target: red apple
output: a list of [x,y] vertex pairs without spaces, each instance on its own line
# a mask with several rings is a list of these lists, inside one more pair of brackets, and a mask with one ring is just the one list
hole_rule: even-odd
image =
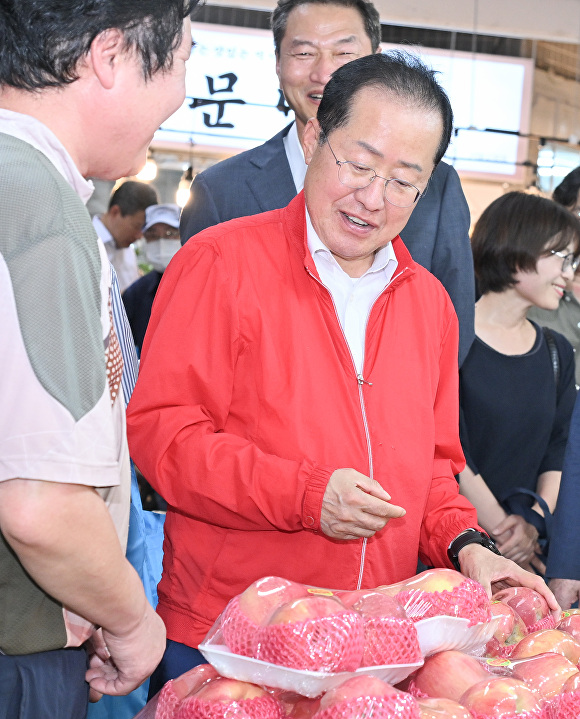
[[472,713],[466,708],[456,702],[449,699],[441,698],[419,698],[417,701],[419,705],[421,719],[473,719]]
[[422,658],[416,629],[402,607],[394,598],[373,589],[339,593],[340,600],[347,606],[361,612],[364,623],[365,645],[361,666],[370,666],[408,664],[420,662]]
[[230,601],[223,613],[221,624],[221,630],[225,643],[232,652],[246,656],[254,657],[256,652],[256,640],[258,627],[266,623],[274,611],[284,603],[307,594],[307,589],[302,585],[292,581],[277,577],[269,576],[253,582],[242,594],[235,597]]
[[576,641],[580,642],[580,614],[576,613],[572,614],[571,610],[567,610],[562,613],[561,619],[557,626],[559,630],[569,633]]
[[427,658],[423,666],[416,673],[410,685],[411,692],[421,695],[451,699],[457,702],[468,689],[484,679],[489,678],[489,674],[475,658],[458,651],[450,650],[437,653]]
[[550,699],[559,693],[568,679],[578,673],[577,667],[560,654],[546,653],[513,662],[513,677],[525,681],[529,687],[537,692],[545,699]]
[[508,677],[497,677],[484,680],[467,690],[461,698],[460,702],[478,716],[482,715],[486,717],[502,717],[523,714],[529,719],[542,719],[542,709],[536,694],[522,681]]
[[494,595],[491,600],[497,600],[507,604],[512,607],[525,623],[528,632],[533,632],[542,629],[549,629],[555,627],[555,622],[546,601],[543,596],[531,588],[525,587],[510,587],[499,591]]
[[493,636],[486,645],[484,652],[486,656],[495,657],[495,656],[506,657],[510,655],[516,645],[525,637],[527,632],[526,627],[522,619],[510,606],[499,601],[492,601],[491,608],[492,617],[501,617]]
[[313,719],[336,719],[348,717],[348,719],[390,719],[395,716],[407,719],[420,719],[419,710],[416,700],[410,695],[398,691],[388,684],[377,678],[366,675],[362,675],[349,679],[325,693],[320,702],[320,709]]
[[520,641],[511,653],[511,659],[521,659],[547,653],[555,653],[563,655],[576,666],[580,660],[580,644],[569,633],[556,629],[547,629],[534,632],[529,634]]
[[178,715],[179,719],[199,719],[203,717],[233,716],[246,717],[250,719],[282,719],[283,711],[281,703],[262,688],[250,683],[220,677],[211,681],[200,688],[195,694],[188,697],[181,704]]
[[283,605],[274,612],[267,625],[259,629],[257,637],[257,648],[256,655],[259,659],[291,668],[315,671],[352,671],[360,666],[364,647],[364,626],[362,615],[354,609],[348,608],[334,596],[311,594]]
[[428,570],[408,580],[396,596],[397,600],[402,604],[409,617],[414,621],[441,615],[468,618],[472,624],[491,620],[489,597],[481,584],[451,569],[440,568]]
[[203,664],[195,667],[177,678],[173,682],[173,688],[177,696],[182,700],[187,696],[196,692],[206,683],[220,676],[216,669],[210,664]]

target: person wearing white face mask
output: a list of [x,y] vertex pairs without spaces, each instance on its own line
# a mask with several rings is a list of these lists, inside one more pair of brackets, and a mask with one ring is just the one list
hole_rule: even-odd
[[175,254],[181,247],[179,231],[180,209],[177,204],[156,204],[146,208],[145,223],[143,230],[143,235],[146,241],[145,248],[145,257],[152,266],[152,270],[128,287],[123,294],[123,300],[139,356],[151,313],[152,304],[164,271]]

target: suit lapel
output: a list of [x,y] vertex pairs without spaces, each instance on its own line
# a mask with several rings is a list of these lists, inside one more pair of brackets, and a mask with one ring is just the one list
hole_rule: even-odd
[[246,179],[247,185],[254,196],[258,205],[263,212],[284,207],[291,201],[296,194],[296,190],[284,147],[283,139],[292,125],[289,125],[254,152],[251,160],[254,170]]

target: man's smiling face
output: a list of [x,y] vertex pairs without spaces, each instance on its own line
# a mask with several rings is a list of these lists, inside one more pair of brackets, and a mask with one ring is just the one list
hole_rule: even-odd
[[372,53],[371,41],[366,33],[362,16],[356,8],[330,4],[308,3],[295,7],[289,14],[285,33],[280,44],[280,53],[276,63],[276,71],[287,102],[295,113],[298,132],[300,137],[308,119],[316,116],[324,88],[332,73],[347,62]]
[[[304,132],[305,159],[308,165],[304,187],[306,203],[314,227],[321,241],[326,245],[342,268],[352,277],[361,276],[372,264],[375,252],[396,237],[406,224],[415,205],[403,208],[392,205],[384,197],[385,180],[378,178],[362,190],[347,187],[339,181],[337,164],[327,143],[318,144],[319,126],[317,120],[309,120]],[[412,184],[424,193],[434,166],[434,159],[443,131],[443,122],[439,112],[398,100],[386,91],[371,87],[364,87],[352,97],[348,123],[330,133],[329,140],[338,161],[349,161],[370,167],[383,178],[396,178]]]

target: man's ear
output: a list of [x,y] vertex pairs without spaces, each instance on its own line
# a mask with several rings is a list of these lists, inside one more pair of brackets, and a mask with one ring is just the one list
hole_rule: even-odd
[[310,118],[307,122],[304,129],[302,142],[305,160],[306,164],[310,164],[312,158],[317,147],[320,133],[320,126],[316,118]]
[[119,61],[126,52],[124,45],[124,37],[122,32],[115,28],[111,28],[102,32],[94,38],[91,44],[89,53],[87,57],[87,62],[100,82],[104,89],[112,89],[115,79],[115,75],[119,65]]
[[123,216],[121,210],[119,206],[115,204],[110,207],[107,214],[108,214],[110,218],[114,219],[118,219],[122,217]]

